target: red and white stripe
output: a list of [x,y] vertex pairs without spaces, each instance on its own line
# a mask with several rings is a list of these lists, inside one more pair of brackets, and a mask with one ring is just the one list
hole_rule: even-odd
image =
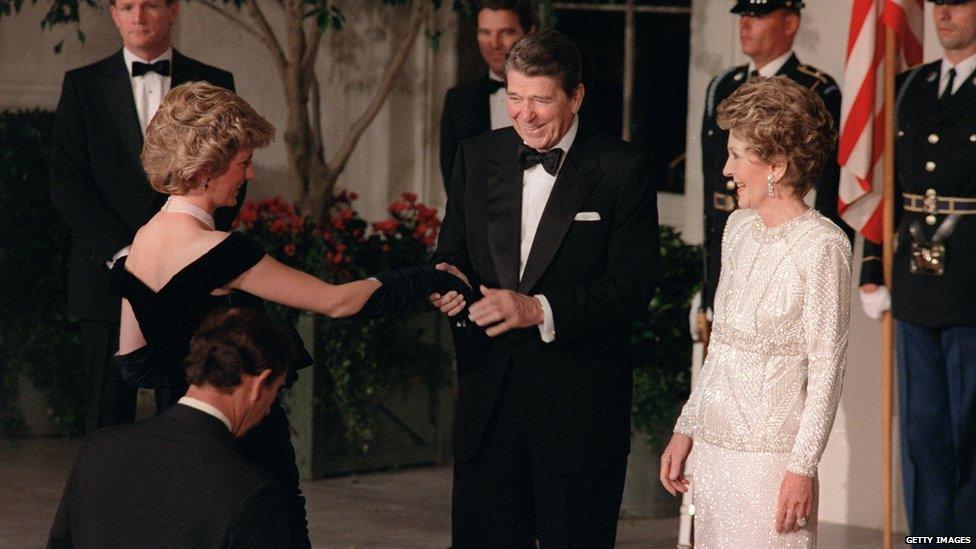
[[911,66],[922,62],[922,27],[924,15],[924,0],[853,0],[845,69],[838,159],[841,169],[838,210],[843,219],[870,240],[880,242],[882,238],[882,220],[883,170],[882,157],[884,146],[884,71],[885,25],[897,32],[899,56],[902,66]]

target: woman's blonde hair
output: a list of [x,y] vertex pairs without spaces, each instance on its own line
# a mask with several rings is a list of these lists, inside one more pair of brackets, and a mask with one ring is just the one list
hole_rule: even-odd
[[786,160],[786,170],[779,183],[802,197],[810,190],[824,163],[834,149],[837,135],[832,119],[820,97],[814,92],[781,75],[768,78],[751,78],[719,105],[717,119],[719,126],[747,143],[747,152],[756,156],[764,165]]
[[161,193],[182,195],[199,185],[198,176],[202,173],[213,174],[221,172],[240,150],[264,147],[274,139],[275,128],[245,101],[232,92],[205,82],[185,83],[173,89],[166,95],[148,126],[141,156],[143,167],[153,188]]

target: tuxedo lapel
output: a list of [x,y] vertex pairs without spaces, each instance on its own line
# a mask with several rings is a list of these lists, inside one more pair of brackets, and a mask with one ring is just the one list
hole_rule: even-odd
[[518,284],[520,250],[523,173],[516,163],[517,147],[505,147],[512,148],[510,158],[501,159],[491,167],[496,172],[488,177],[485,200],[487,223],[487,236],[491,255],[500,287],[514,290]]
[[556,180],[539,223],[522,278],[517,286],[520,293],[529,293],[545,272],[579,211],[602,176],[595,152],[587,150],[593,141],[581,133],[577,137],[577,142],[572,146]]
[[143,136],[133,95],[132,87],[121,49],[99,77],[100,86],[112,115],[126,149],[136,166],[142,166],[140,157],[143,144]]
[[171,76],[171,82],[170,89],[185,83],[204,79],[201,75],[197,74],[189,59],[183,55],[174,48],[173,53]]

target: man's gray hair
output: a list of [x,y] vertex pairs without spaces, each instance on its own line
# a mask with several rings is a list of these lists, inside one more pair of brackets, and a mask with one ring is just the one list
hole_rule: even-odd
[[567,95],[571,95],[581,82],[582,63],[579,48],[565,35],[555,30],[547,30],[528,35],[514,44],[505,59],[505,72],[513,70],[528,76],[545,76],[557,80]]

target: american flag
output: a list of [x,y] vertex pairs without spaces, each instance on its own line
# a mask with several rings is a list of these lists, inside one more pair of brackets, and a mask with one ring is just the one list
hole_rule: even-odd
[[901,67],[916,65],[922,61],[922,33],[924,14],[924,0],[853,0],[845,70],[838,158],[841,168],[838,209],[841,216],[848,224],[857,229],[868,239],[880,243],[882,239],[882,220],[884,125],[884,86],[885,27],[893,28],[897,37],[898,59]]

